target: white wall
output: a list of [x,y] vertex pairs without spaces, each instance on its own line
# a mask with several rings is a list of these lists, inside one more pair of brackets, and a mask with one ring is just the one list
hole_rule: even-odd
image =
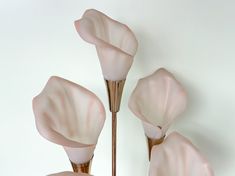
[[[38,176],[71,169],[66,155],[62,148],[43,139],[36,130],[31,105],[32,98],[40,92],[48,79],[52,75],[58,75],[87,87],[98,95],[107,107],[107,99],[103,80],[95,48],[82,40],[76,32],[72,22],[79,18],[87,8],[95,8],[124,23],[128,24],[134,31],[139,41],[139,49],[126,84],[122,105],[122,109],[119,115],[118,152],[118,176],[142,176],[147,175],[148,165],[144,135],[140,123],[127,108],[127,100],[138,79],[153,72],[160,67],[164,67],[175,74],[179,81],[181,81],[188,91],[189,97],[188,109],[183,116],[174,126],[171,130],[177,130],[191,139],[196,146],[204,153],[213,166],[216,175],[225,176],[233,176],[235,172],[235,135],[234,131],[235,127],[235,40],[235,0],[186,0],[170,1],[150,0],[146,1],[134,0],[102,0],[96,1],[88,0],[84,1],[72,0],[0,0],[0,121],[0,175],[8,176],[13,175]],[[110,123],[110,114],[107,110],[107,120],[96,150],[92,173],[98,176],[111,176]]]

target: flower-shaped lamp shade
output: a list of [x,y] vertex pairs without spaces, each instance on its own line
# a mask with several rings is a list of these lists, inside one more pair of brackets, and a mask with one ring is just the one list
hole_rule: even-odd
[[75,26],[77,31],[81,37],[86,41],[96,46],[97,52],[100,62],[104,78],[107,80],[117,81],[118,80],[122,80],[126,79],[126,77],[131,66],[133,61],[133,58],[137,50],[138,43],[136,38],[132,31],[125,25],[119,22],[112,19],[101,12],[91,9],[86,11],[83,15],[81,19],[75,21]]
[[206,159],[199,152],[193,145],[190,141],[178,133],[177,132],[173,132],[166,138],[162,144],[154,146],[152,150],[151,159],[150,163],[149,176],[213,176],[213,172],[210,165]]
[[50,176],[91,176],[91,175],[83,173],[77,173],[66,171],[68,172],[64,172],[47,175]]
[[90,161],[93,155],[94,150],[98,140],[99,135],[103,127],[105,119],[105,111],[103,105],[96,95],[91,92],[83,87],[74,83],[59,77],[51,77],[47,83],[45,87],[41,93],[33,99],[33,109],[35,117],[36,125],[38,130],[41,135],[50,141],[63,146],[70,160],[75,163],[78,164],[84,163]]
[[187,97],[186,93],[184,89],[179,82],[175,79],[173,75],[163,68],[160,68],[155,72],[151,75],[146,77],[139,80],[136,87],[133,92],[129,100],[129,108],[136,116],[142,120],[144,129],[146,135],[150,138],[158,139],[164,136],[166,132],[173,120],[181,114],[184,110],[186,106],[187,101]]

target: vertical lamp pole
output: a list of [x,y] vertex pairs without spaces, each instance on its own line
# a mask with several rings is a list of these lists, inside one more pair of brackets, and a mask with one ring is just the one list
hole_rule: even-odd
[[110,111],[112,114],[112,176],[116,176],[116,150],[117,128],[117,112],[119,111],[120,107],[121,99],[124,86],[125,82],[125,80],[113,81],[109,80],[105,80],[108,96],[109,103],[109,107]]

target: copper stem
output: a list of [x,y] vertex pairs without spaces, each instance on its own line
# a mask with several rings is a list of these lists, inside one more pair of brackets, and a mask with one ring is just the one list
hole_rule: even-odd
[[116,176],[116,149],[117,123],[117,112],[119,111],[120,107],[121,99],[124,86],[125,82],[125,80],[111,81],[113,80],[105,80],[108,96],[109,103],[109,107],[110,111],[112,114],[112,176]]
[[117,134],[116,136],[117,128],[117,120],[116,115],[118,115],[114,112],[112,112],[112,176],[116,176],[116,144]]
[[85,173],[90,174],[91,166],[93,157],[91,160],[86,163],[78,164],[74,163],[71,161],[70,161],[74,172],[79,173]]

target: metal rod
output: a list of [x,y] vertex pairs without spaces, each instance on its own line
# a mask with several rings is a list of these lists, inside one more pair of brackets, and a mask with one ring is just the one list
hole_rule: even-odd
[[112,112],[112,176],[116,176],[116,147],[117,131],[117,121],[116,112]]
[[117,135],[117,112],[119,111],[120,107],[121,99],[124,86],[125,82],[125,80],[119,80],[115,81],[109,80],[105,80],[108,96],[109,103],[109,107],[110,111],[112,114],[112,176],[116,176],[116,151],[117,145],[116,147]]

